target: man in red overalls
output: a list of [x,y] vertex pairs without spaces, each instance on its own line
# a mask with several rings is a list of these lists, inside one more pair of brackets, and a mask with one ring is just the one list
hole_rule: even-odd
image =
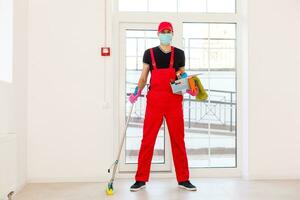
[[143,138],[141,144],[138,160],[138,167],[135,178],[136,182],[130,188],[131,191],[137,191],[145,187],[146,183],[149,179],[150,168],[153,155],[154,147],[157,135],[163,121],[163,117],[165,117],[170,135],[173,159],[175,167],[176,175],[179,187],[189,190],[195,191],[196,187],[189,182],[189,171],[184,138],[184,123],[182,103],[183,99],[183,95],[173,94],[170,84],[170,80],[175,80],[181,76],[184,71],[185,59],[183,51],[170,45],[172,40],[173,32],[172,24],[168,22],[163,22],[159,24],[158,31],[158,36],[160,40],[160,45],[145,51],[143,60],[144,64],[142,73],[135,93],[131,94],[129,99],[131,103],[134,103],[140,95],[147,82],[149,71],[151,71],[150,87],[146,97],[147,101],[144,123],[143,130]]

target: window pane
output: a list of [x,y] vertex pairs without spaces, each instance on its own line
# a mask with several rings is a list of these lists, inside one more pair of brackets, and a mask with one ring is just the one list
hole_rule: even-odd
[[[210,40],[210,48],[221,49],[235,49],[235,40],[223,40],[219,39],[221,40]],[[208,48],[208,45],[207,46]]]
[[167,12],[188,12],[209,13],[235,13],[236,4],[235,0],[163,0],[165,1],[157,0],[119,0],[119,11],[134,11]]
[[235,24],[228,24],[212,23],[209,28],[210,29],[209,32],[211,38],[220,38],[235,39],[236,36],[235,31],[236,27]]
[[210,99],[208,105],[209,108],[207,113],[207,117],[210,122],[210,132],[211,136],[210,139],[211,149],[210,162],[211,166],[218,167],[231,167],[235,166],[236,142],[235,144],[236,136],[236,131],[235,127],[236,117],[235,115],[236,111],[236,93],[235,80],[236,80],[234,71],[214,71],[209,73],[209,91]]
[[195,69],[206,68],[208,67],[208,54],[207,50],[202,49],[198,48],[194,48],[189,50],[188,60],[190,61],[189,66],[191,69]]
[[126,31],[126,36],[127,38],[134,37],[132,38],[144,37],[144,33],[145,35],[144,31],[136,30],[129,30],[131,31]]
[[149,29],[148,31],[144,31],[144,37],[148,38],[146,39],[152,38],[157,39],[157,30],[152,30],[150,31]]
[[126,41],[126,56],[136,56],[136,52],[137,54],[136,49],[137,43],[137,39],[128,38]]
[[208,38],[208,31],[209,25],[205,23],[184,23],[183,28],[184,26],[183,37],[186,38]]
[[185,96],[185,103],[186,143],[189,162],[191,167],[236,167],[236,130],[235,126],[236,118],[236,89],[235,85],[236,81],[235,64],[236,51],[235,24],[209,23],[185,23],[183,26],[184,46],[187,63],[186,69],[188,74],[196,74],[200,73],[199,77],[204,87],[209,95],[209,100],[202,102],[196,101],[188,95]]
[[[126,157],[126,163],[129,164],[133,164],[137,163],[138,159],[138,156],[140,148],[142,137],[142,133],[143,125],[141,124],[136,124],[128,127],[127,131],[126,142],[126,153],[125,151]],[[157,137],[156,142],[154,148],[154,152],[153,156],[152,163],[164,163],[164,135],[163,126],[162,126]],[[130,109],[129,107],[128,110]]]
[[137,67],[138,65],[138,70],[142,70],[143,66],[143,57],[141,56],[137,58],[137,63],[138,61]]
[[149,0],[149,11],[162,12],[176,12],[177,10],[177,0]]
[[209,41],[206,39],[199,39],[195,38],[191,38],[187,40],[187,44],[189,44],[189,47],[192,48],[196,48],[207,49],[209,45]]
[[[145,50],[151,47],[155,46],[159,43],[158,39],[156,35],[156,31],[150,30],[126,30],[126,97],[126,117],[128,116],[130,109],[131,103],[127,101],[129,94],[133,92],[135,87],[137,86],[137,81],[139,78],[143,65],[142,59]],[[143,131],[143,124],[145,112],[146,104],[147,87],[146,86],[142,93],[143,95],[139,98],[135,104],[126,134],[125,147],[125,162],[132,164],[132,163],[136,164],[138,159],[138,155],[140,147]],[[159,132],[154,149],[152,163],[165,163],[165,149],[164,145],[165,141],[165,124],[163,123]]]
[[137,61],[136,57],[126,57],[126,68],[129,69],[137,69]]
[[[185,142],[187,151],[189,166],[190,168],[197,167],[205,167],[209,166],[209,154],[208,150],[209,144],[208,131],[202,130],[204,131],[200,131],[195,128],[188,128],[185,132]],[[202,123],[198,121],[199,122],[194,122],[193,125],[194,127],[198,126],[200,127],[204,124]]]
[[206,0],[178,0],[178,6],[179,12],[206,12]]
[[119,10],[122,11],[147,11],[147,0],[119,0]]
[[159,42],[157,38],[156,39],[152,38],[154,39],[147,39],[146,42],[146,48],[144,49],[152,48],[150,47],[158,46]]
[[210,56],[210,66],[215,69],[218,68],[235,68],[235,50],[233,49],[211,49],[209,54]]
[[207,12],[222,13],[235,13],[235,0],[208,0],[207,3]]
[[138,45],[137,50],[138,56],[143,56],[145,50],[146,42],[144,39],[138,39]]

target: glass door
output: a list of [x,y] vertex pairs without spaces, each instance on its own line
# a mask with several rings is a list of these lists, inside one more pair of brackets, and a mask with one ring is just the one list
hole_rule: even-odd
[[203,102],[196,101],[191,96],[186,94],[184,99],[185,129],[185,139],[189,163],[190,168],[234,168],[237,166],[236,131],[236,38],[236,23],[183,23],[183,41],[186,59],[186,70],[188,74],[200,74],[198,77],[200,78],[204,87],[208,93],[209,98]]
[[[120,88],[121,96],[120,108],[125,108],[120,110],[121,122],[120,130],[123,129],[131,108],[131,104],[128,100],[129,95],[133,92],[138,82],[143,66],[143,54],[146,49],[159,45],[159,41],[157,37],[156,24],[122,24],[120,27],[120,77]],[[138,156],[143,132],[143,125],[146,107],[146,99],[151,73],[149,73],[147,84],[142,92],[142,95],[135,104],[132,112],[130,121],[128,126],[120,164],[120,171],[135,171],[137,167]],[[158,134],[154,149],[151,171],[171,171],[171,160],[170,149],[167,125],[164,119]]]
[[[196,101],[195,98],[185,94],[183,103],[185,126],[185,140],[189,166],[193,172],[201,172],[196,169],[211,168],[236,168],[238,174],[237,155],[237,90],[236,86],[237,80],[237,75],[236,71],[237,63],[237,28],[236,23],[215,23],[197,22],[189,23],[181,21],[174,24],[175,32],[173,45],[185,51],[186,63],[185,69],[189,75],[198,74],[204,87],[209,95],[208,100],[203,102]],[[146,23],[144,24],[136,24],[130,23],[120,25],[120,86],[123,88],[120,92],[120,108],[121,123],[120,130],[124,127],[125,121],[131,106],[127,101],[129,94],[135,90],[143,65],[143,54],[145,50],[151,47],[157,46],[159,43],[156,30],[157,24]],[[120,167],[121,171],[135,171],[136,167],[143,130],[143,123],[146,103],[147,85],[143,91],[142,96],[136,103],[132,114],[127,133],[124,150],[122,155]],[[155,147],[151,170],[154,171],[173,171],[171,158],[168,129],[166,123],[164,122],[159,132]],[[150,79],[149,73],[148,84]]]

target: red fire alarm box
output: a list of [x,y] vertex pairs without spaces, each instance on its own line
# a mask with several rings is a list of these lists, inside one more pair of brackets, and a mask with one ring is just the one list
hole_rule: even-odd
[[110,56],[110,47],[102,47],[101,50],[101,56]]

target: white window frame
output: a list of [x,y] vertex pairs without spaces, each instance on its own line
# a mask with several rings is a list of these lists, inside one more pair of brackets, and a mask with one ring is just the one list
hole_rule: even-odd
[[[114,0],[108,9],[111,9],[112,18],[108,22],[112,22],[111,33],[111,41],[112,49],[115,49],[113,58],[110,65],[114,67],[113,72],[118,78],[120,75],[120,56],[119,52],[120,48],[120,35],[119,31],[122,24],[157,24],[162,21],[172,21],[175,30],[176,30],[172,44],[180,48],[183,48],[182,40],[178,37],[183,33],[183,22],[206,23],[236,23],[236,88],[237,96],[236,135],[236,167],[200,168],[190,168],[190,173],[191,177],[242,177],[243,162],[242,158],[243,150],[243,134],[244,118],[245,114],[243,113],[244,103],[243,99],[246,95],[241,91],[245,84],[241,77],[245,77],[244,67],[241,65],[246,63],[244,56],[245,45],[243,41],[245,37],[244,32],[245,25],[244,24],[244,13],[241,12],[243,7],[240,0],[236,0],[236,13],[172,13],[150,12],[118,12],[118,1]],[[116,122],[120,122],[120,119],[124,116],[124,112],[120,112],[119,102],[116,100],[114,102],[114,118]],[[171,172],[160,172],[151,174],[151,177],[157,177],[162,178],[171,177],[175,178],[175,172],[173,164]],[[120,88],[120,83],[114,81],[114,100],[118,99],[122,88]],[[134,172],[119,172],[119,177],[128,178],[134,178]],[[114,129],[114,138],[118,138],[121,130],[119,126]],[[114,142],[114,150],[116,153],[118,146],[118,142]],[[118,100],[123,100],[123,98]],[[167,146],[166,148],[171,148]]]

